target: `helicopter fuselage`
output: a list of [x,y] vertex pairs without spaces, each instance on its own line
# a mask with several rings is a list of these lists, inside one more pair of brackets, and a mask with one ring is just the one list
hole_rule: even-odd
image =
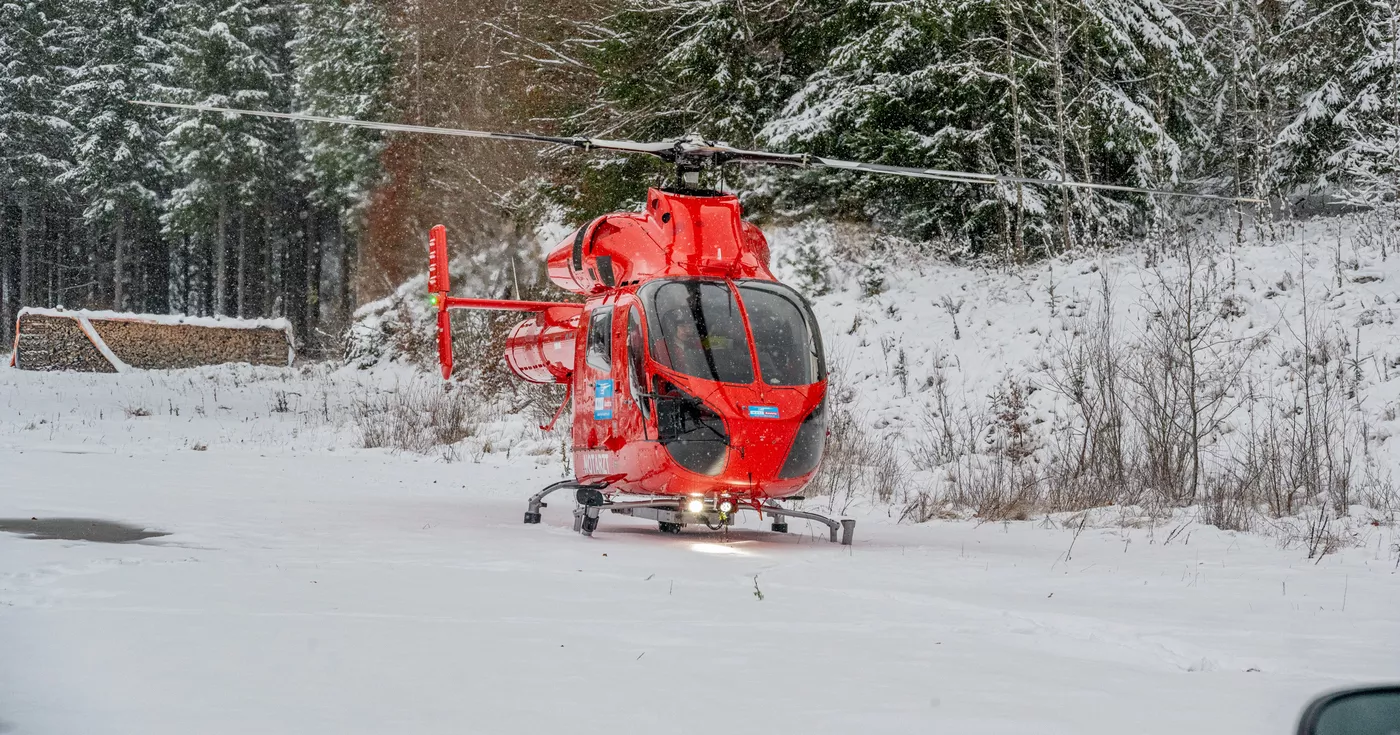
[[573,467],[579,484],[607,486],[607,492],[703,498],[712,505],[725,499],[748,506],[797,494],[815,474],[824,448],[826,372],[819,331],[807,302],[770,273],[767,241],[757,227],[742,220],[738,199],[729,194],[651,189],[644,212],[605,215],[576,230],[547,256],[552,282],[587,299],[583,302],[492,302],[446,296],[445,236],[435,227],[430,289],[439,295],[439,339],[446,375],[451,373],[449,308],[502,308],[539,312],[513,328],[506,341],[506,363],[524,381],[567,384],[571,398]]

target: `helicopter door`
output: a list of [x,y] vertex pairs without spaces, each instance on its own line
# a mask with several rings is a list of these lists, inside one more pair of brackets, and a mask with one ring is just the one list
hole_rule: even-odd
[[581,437],[576,433],[576,443],[581,449],[588,450],[585,457],[587,474],[611,474],[615,462],[603,453],[613,444],[617,414],[617,386],[613,374],[613,307],[596,308],[591,315],[586,342],[584,380],[581,386],[585,400],[580,402],[583,421],[575,424],[586,429]]
[[620,435],[629,441],[647,440],[648,430],[647,425],[651,414],[645,369],[645,338],[642,332],[642,321],[639,308],[635,305],[627,309],[627,317],[618,341],[614,364],[621,366],[616,372],[625,372],[626,394],[617,428]]

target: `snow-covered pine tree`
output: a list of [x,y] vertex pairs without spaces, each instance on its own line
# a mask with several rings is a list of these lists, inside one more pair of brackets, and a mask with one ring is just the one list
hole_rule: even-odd
[[[954,3],[932,0],[903,3],[861,2],[847,3],[833,23],[840,29],[821,66],[765,126],[762,137],[769,146],[881,163],[976,171],[988,170],[1000,156],[1011,154],[1011,164],[1033,176],[1053,167],[1045,140],[1053,125],[1042,105],[1046,66],[1041,59],[1027,55],[1028,34],[1021,33],[1026,8],[1018,2],[1001,8],[990,2]],[[1004,227],[1007,208],[981,187],[814,171],[800,175],[777,190],[780,207],[795,208],[816,204],[848,216],[874,219],[905,234],[954,240],[982,239]],[[1023,188],[1018,211],[1033,224],[1046,210],[1040,194]],[[1001,191],[996,194],[1015,201],[1017,191]]]
[[[827,62],[764,128],[764,137],[775,146],[884,163],[1006,173],[1023,170],[1028,176],[1171,187],[1180,174],[1182,142],[1197,134],[1185,110],[1192,84],[1204,68],[1194,37],[1172,11],[1156,0],[1053,0],[1046,2],[975,0],[920,0],[908,3],[854,2],[845,5],[841,39],[828,53]],[[1044,252],[1129,228],[1149,206],[1146,200],[1031,187],[986,187],[809,172],[801,177],[815,185],[787,197],[795,204],[816,192],[818,201],[844,201],[897,230],[922,238],[939,237],[978,251],[1015,247],[1014,223],[1021,220],[1030,249]]]
[[75,129],[74,150],[75,166],[58,181],[74,189],[84,205],[83,220],[92,233],[91,241],[103,243],[92,259],[103,267],[89,276],[102,304],[119,310],[131,307],[159,313],[168,309],[167,259],[159,222],[161,202],[166,195],[168,170],[159,146],[164,134],[159,114],[149,108],[129,104],[128,99],[156,99],[170,68],[164,39],[167,17],[164,0],[74,0],[67,5],[72,22],[82,33],[81,58],[75,60],[63,97]]
[[[1251,0],[1198,0],[1183,5],[1182,16],[1199,38],[1202,51],[1212,65],[1202,84],[1195,112],[1204,137],[1189,151],[1190,167],[1199,189],[1229,196],[1267,196],[1277,193],[1278,182],[1269,178],[1271,136],[1281,125],[1281,113],[1288,105],[1280,73],[1282,8],[1276,3],[1262,3]],[[1236,207],[1236,240],[1240,241],[1248,214],[1243,207]]]
[[1357,101],[1355,76],[1374,41],[1367,36],[1372,24],[1367,21],[1374,6],[1367,0],[1349,0],[1339,3],[1326,0],[1301,0],[1287,5],[1280,31],[1283,58],[1277,72],[1289,105],[1284,125],[1274,132],[1268,177],[1280,183],[1284,194],[1294,199],[1316,196],[1327,197],[1338,193],[1344,174],[1338,152],[1349,144],[1347,109]]
[[[579,131],[638,139],[663,139],[693,132],[737,145],[749,145],[822,58],[824,33],[832,29],[829,20],[841,3],[831,0],[800,0],[772,3],[747,3],[740,0],[625,0],[600,29],[586,28],[593,36],[584,56],[598,74],[600,90],[577,114],[572,122]],[[640,201],[644,187],[670,171],[636,156],[615,158],[593,157],[569,169],[557,193],[576,220]]]
[[[293,97],[296,110],[315,115],[373,120],[392,119],[388,96],[393,66],[387,20],[382,10],[369,0],[306,0],[297,7],[297,31],[291,45],[294,72]],[[335,286],[328,298],[322,298],[322,316],[331,317],[342,327],[353,307],[351,287],[357,243],[363,232],[363,216],[370,192],[382,174],[379,156],[385,145],[382,132],[328,125],[310,125],[299,128],[302,174],[310,185],[310,202],[322,215],[315,233],[320,261],[327,267],[324,282]]]
[[17,308],[24,305],[49,305],[63,298],[65,287],[60,270],[39,265],[55,256],[68,205],[62,190],[53,183],[71,168],[71,130],[59,102],[66,67],[69,36],[61,2],[57,0],[0,0],[0,323],[0,333],[9,335]]
[[[164,141],[176,183],[163,217],[168,236],[189,244],[188,261],[198,271],[197,287],[185,309],[217,314],[248,311],[249,237],[270,237],[268,223],[286,210],[287,185],[295,151],[287,125],[246,115],[170,115],[171,127]],[[286,64],[288,5],[274,0],[179,0],[177,30],[171,35],[172,79],[169,95],[181,102],[249,109],[286,109],[291,93]],[[302,294],[304,284],[298,283],[294,292]]]
[[1348,103],[1338,112],[1338,122],[1346,134],[1341,146],[1329,159],[1328,164],[1338,170],[1343,197],[1350,203],[1371,206],[1400,201],[1400,0],[1355,0],[1361,12],[1363,26],[1358,57],[1348,71]]

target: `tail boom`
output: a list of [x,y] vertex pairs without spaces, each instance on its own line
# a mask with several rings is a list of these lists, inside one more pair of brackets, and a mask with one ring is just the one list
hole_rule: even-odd
[[430,232],[428,287],[431,302],[437,309],[437,344],[439,361],[444,379],[450,379],[453,367],[450,309],[474,309],[531,312],[539,313],[543,316],[542,324],[563,325],[573,320],[575,324],[584,309],[580,303],[528,301],[455,297],[449,296],[450,278],[448,266],[446,232],[444,225],[435,225]]

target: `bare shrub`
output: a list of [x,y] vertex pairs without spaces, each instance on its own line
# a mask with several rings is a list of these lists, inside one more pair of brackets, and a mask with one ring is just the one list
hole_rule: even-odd
[[828,407],[828,435],[821,468],[809,487],[809,494],[829,498],[829,508],[845,511],[856,498],[867,497],[887,504],[901,495],[908,481],[908,467],[895,437],[876,433],[846,406]]
[[906,496],[901,518],[921,522],[943,515],[951,508],[967,509],[983,520],[1022,520],[1028,518],[1038,504],[1041,478],[1034,456],[1036,447],[1027,413],[1025,384],[1015,379],[1008,380],[987,402],[953,401],[949,396],[947,376],[937,364],[929,382],[934,390],[934,401],[921,418],[922,435],[914,440],[915,465],[932,473],[939,485]]
[[357,401],[353,409],[354,419],[361,432],[363,446],[370,448],[384,447],[424,454],[441,447],[450,447],[467,438],[475,435],[484,417],[476,401],[469,398],[466,391],[452,390],[450,385],[439,388],[420,385],[413,385],[375,394]]
[[[1282,528],[1312,554],[1325,554],[1348,542],[1339,519],[1357,502],[1375,510],[1400,506],[1395,486],[1371,455],[1362,402],[1362,351],[1335,321],[1318,319],[1306,262],[1270,287],[1304,303],[1301,318],[1285,329],[1246,322],[1244,295],[1235,291],[1236,278],[1219,266],[1208,244],[1184,240],[1162,250],[1143,289],[1138,333],[1126,334],[1116,320],[1112,282],[1102,274],[1097,309],[1072,330],[1029,380],[1009,379],[991,397],[970,401],[960,394],[940,357],[921,389],[930,398],[909,447],[913,465],[930,476],[928,484],[906,495],[902,517],[919,522],[960,510],[991,520],[1120,505],[1154,516],[1192,505],[1202,522],[1226,529]],[[1048,425],[1030,421],[1029,396],[1042,388],[1061,409]],[[1259,359],[1265,349],[1277,351],[1268,361]]]
[[903,494],[909,480],[909,468],[895,436],[877,434],[851,407],[855,394],[848,382],[850,354],[839,353],[832,356],[828,377],[827,422],[827,439],[820,469],[808,488],[808,494],[828,498],[829,507],[844,512],[857,497],[868,497],[887,504]]
[[949,474],[949,491],[945,495],[946,500],[956,506],[970,508],[977,518],[988,521],[1011,520],[1027,520],[1039,505],[1039,476],[1033,463],[1011,459],[999,451],[978,456],[969,456],[951,466]]
[[1400,510],[1400,492],[1390,474],[1382,470],[1376,462],[1370,460],[1365,464],[1361,481],[1359,503],[1380,516],[1374,519],[1377,524],[1392,525],[1396,524],[1396,517]]
[[1370,452],[1370,439],[1361,401],[1360,347],[1349,340],[1347,332],[1334,322],[1321,320],[1309,290],[1306,255],[1300,258],[1297,282],[1303,300],[1299,326],[1285,330],[1276,363],[1284,369],[1287,380],[1280,385],[1251,387],[1249,420],[1231,446],[1234,463],[1223,475],[1229,483],[1219,491],[1226,496],[1215,503],[1223,508],[1212,520],[1231,524],[1233,514],[1223,510],[1230,505],[1260,510],[1273,518],[1303,516],[1308,520],[1301,538],[1311,556],[1328,553],[1349,541],[1334,528],[1333,518],[1348,515],[1351,506],[1358,502],[1384,513],[1396,503],[1395,487]]
[[920,415],[920,431],[912,440],[913,463],[918,469],[933,470],[974,452],[976,439],[982,428],[979,413],[969,410],[965,399],[955,402],[952,397],[945,356],[936,354],[924,387],[932,390],[933,401]]
[[[1353,520],[1343,518],[1359,504],[1369,509],[1368,522],[1391,523],[1400,511],[1400,493],[1378,457],[1378,441],[1366,424],[1375,399],[1366,397],[1362,366],[1376,363],[1375,380],[1390,380],[1400,358],[1364,352],[1352,327],[1337,322],[1344,302],[1330,298],[1360,261],[1329,241],[1319,244],[1323,268],[1305,258],[1292,270],[1261,283],[1247,270],[1236,271],[1233,257],[1203,238],[1171,233],[1153,239],[1142,292],[1125,301],[1106,270],[1099,271],[1098,298],[1086,302],[1078,292],[1062,298],[1060,342],[1035,366],[985,395],[969,395],[955,362],[936,352],[927,375],[894,374],[925,402],[911,425],[873,437],[851,409],[855,393],[838,379],[832,381],[828,463],[811,491],[847,505],[860,493],[877,502],[893,498],[904,521],[970,514],[992,521],[1120,505],[1122,518],[1158,518],[1190,507],[1194,519],[1223,529],[1270,531],[1318,556],[1352,542]],[[1363,223],[1356,244],[1388,238],[1387,251],[1400,243],[1400,229],[1391,221]],[[897,359],[896,345],[882,342],[890,364]],[[1279,321],[1258,318],[1277,304]],[[893,439],[907,452],[903,470]],[[892,468],[881,481],[874,467]]]
[[1126,386],[1119,352],[1121,340],[1114,325],[1113,286],[1107,270],[1100,270],[1100,299],[1095,313],[1082,331],[1073,332],[1069,343],[1063,346],[1047,373],[1045,383],[1047,388],[1067,399],[1075,414],[1057,441],[1051,445],[1047,483],[1047,499],[1050,510],[1078,510],[1121,502],[1132,493],[1125,401]]
[[1400,247],[1400,218],[1397,218],[1394,208],[1379,208],[1369,211],[1361,212],[1352,216],[1356,225],[1353,236],[1353,242],[1355,246],[1379,250],[1383,261]]
[[1230,419],[1245,401],[1239,388],[1243,370],[1253,353],[1263,345],[1266,334],[1238,335],[1234,331],[1228,280],[1218,272],[1214,259],[1193,243],[1186,243],[1178,257],[1180,269],[1166,270],[1160,265],[1155,269],[1153,287],[1145,293],[1148,320],[1126,375],[1136,392],[1128,407],[1142,431],[1145,483],[1177,504],[1193,504],[1200,498],[1209,466],[1208,448],[1229,428]]

